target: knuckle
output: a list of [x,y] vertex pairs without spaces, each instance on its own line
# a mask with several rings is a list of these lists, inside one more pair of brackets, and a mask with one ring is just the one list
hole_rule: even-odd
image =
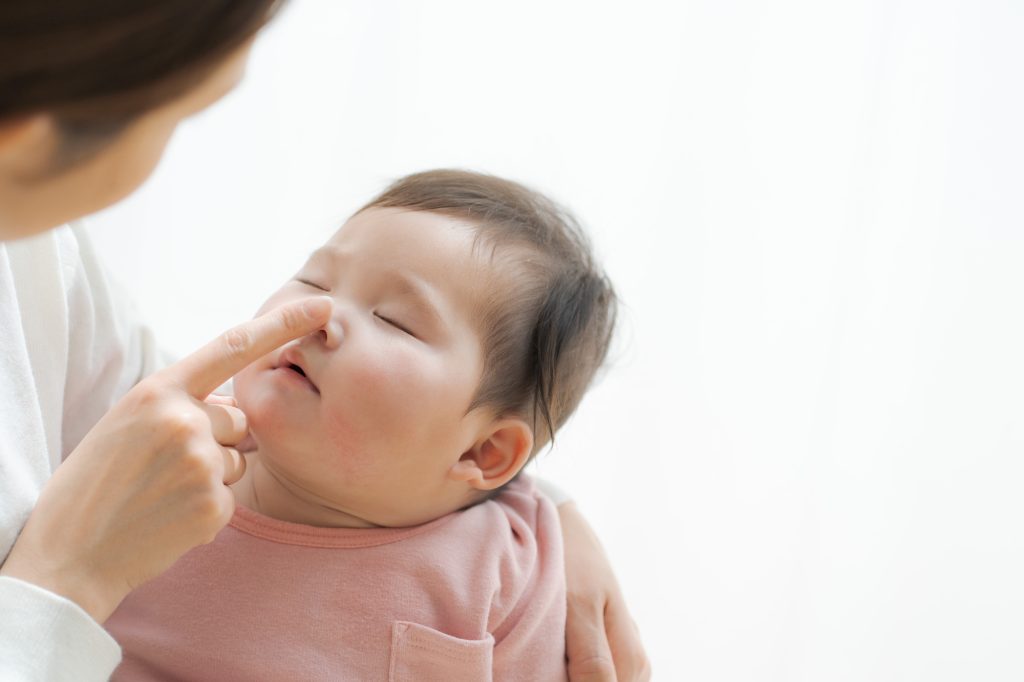
[[224,333],[222,339],[225,352],[228,357],[235,357],[245,355],[253,345],[254,341],[251,332],[243,327],[232,329]]
[[209,494],[201,497],[196,506],[196,514],[203,523],[204,526],[211,526],[213,521],[219,518],[221,511],[218,502],[214,496]]
[[161,386],[157,382],[149,380],[144,380],[139,383],[131,390],[131,394],[137,405],[144,407],[160,403],[164,399],[165,394]]
[[569,674],[572,679],[615,680],[615,669],[613,661],[609,656],[603,655],[593,655],[581,659],[569,661],[568,670]]
[[211,490],[200,496],[195,502],[194,507],[194,517],[199,525],[203,530],[207,534],[211,533],[215,534],[221,528],[224,515],[224,511],[222,503],[217,494]]
[[203,540],[203,544],[208,544],[213,541],[226,524],[230,521],[233,510],[228,508],[218,496],[210,494],[200,508],[200,514],[204,531]]
[[593,592],[581,590],[574,590],[570,588],[567,593],[567,599],[568,607],[574,612],[582,615],[589,614],[600,614],[604,609],[606,604],[604,600],[596,597]]
[[305,317],[297,306],[282,308],[279,313],[281,321],[285,328],[290,331],[302,328],[305,323]]
[[183,453],[182,461],[187,470],[189,481],[192,485],[205,493],[209,489],[214,477],[215,471],[214,465],[206,455],[197,449],[190,448]]
[[204,427],[205,418],[193,411],[177,410],[168,410],[160,419],[163,428],[172,441],[178,443],[187,443],[201,434]]
[[216,467],[208,453],[208,448],[202,447],[196,440],[180,444],[172,456],[174,474],[179,490],[190,498],[198,501],[209,495],[215,484],[219,482]]

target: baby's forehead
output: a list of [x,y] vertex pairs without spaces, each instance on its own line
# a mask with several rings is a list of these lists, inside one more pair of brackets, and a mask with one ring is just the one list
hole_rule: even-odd
[[373,208],[361,212],[352,217],[310,255],[306,265],[337,274],[351,269],[361,275],[415,279],[446,292],[457,294],[475,309],[486,303],[490,308],[497,294],[508,289],[508,254],[500,258],[494,246],[475,224],[465,219],[440,213],[387,208]]
[[369,209],[352,217],[311,253],[310,259],[316,261],[328,261],[338,264],[358,263],[411,268],[424,273],[433,270],[442,272],[453,266],[469,266],[473,260],[471,227],[463,222],[428,213],[385,209]]

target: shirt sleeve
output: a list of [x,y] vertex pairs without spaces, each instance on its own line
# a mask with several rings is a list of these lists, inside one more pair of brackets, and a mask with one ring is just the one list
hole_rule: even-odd
[[29,583],[8,577],[0,577],[0,659],[0,678],[6,682],[107,681],[122,658],[120,648],[110,635],[82,609],[72,602]]
[[104,414],[138,381],[170,362],[169,355],[161,351],[150,328],[146,325],[124,290],[111,280],[98,258],[83,227],[72,226],[73,240],[65,240],[64,248],[75,252],[61,254],[67,270],[68,365],[64,399],[62,434],[62,456],[66,457]]
[[534,481],[538,490],[550,500],[557,507],[569,502],[573,501],[571,495],[563,489],[550,481],[542,478],[535,478]]

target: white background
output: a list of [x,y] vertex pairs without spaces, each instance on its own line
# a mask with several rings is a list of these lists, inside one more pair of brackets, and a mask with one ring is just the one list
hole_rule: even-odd
[[458,165],[527,181],[573,207],[590,228],[626,306],[614,364],[539,469],[572,492],[607,546],[653,661],[656,681],[1024,680],[1024,459],[1023,193],[1024,3],[940,0],[863,2],[716,0],[669,2],[543,2],[298,0],[262,35],[243,86],[218,106],[183,126],[155,177],[136,196],[92,220],[94,233],[116,275],[129,284],[168,347],[183,354],[248,315],[345,217],[392,178],[429,167]]

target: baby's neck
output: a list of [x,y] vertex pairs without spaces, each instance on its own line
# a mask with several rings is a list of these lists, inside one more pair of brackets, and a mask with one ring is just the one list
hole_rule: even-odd
[[237,503],[268,517],[283,521],[320,527],[369,528],[378,526],[354,515],[323,503],[310,493],[278,476],[264,465],[257,450],[245,455],[247,468],[242,478],[230,486]]

